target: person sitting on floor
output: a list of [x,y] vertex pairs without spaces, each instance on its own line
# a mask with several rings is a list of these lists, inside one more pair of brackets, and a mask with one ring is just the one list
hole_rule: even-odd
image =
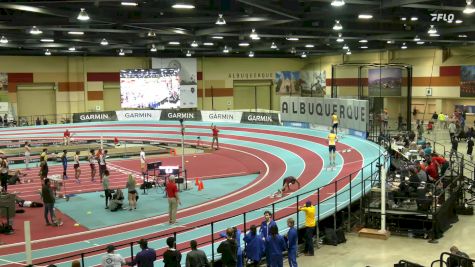
[[[473,267],[473,265],[471,261],[469,259],[471,258],[466,253],[459,250],[456,246],[452,246],[450,249],[450,253],[456,255],[460,257],[458,257],[450,256],[447,261],[447,266],[452,267]],[[468,260],[466,260],[462,258],[466,258]]]
[[26,173],[21,173],[21,171],[19,170],[9,170],[8,175],[8,184],[11,185],[16,185],[14,184],[19,183],[21,184],[22,182],[20,178],[21,177],[23,177],[27,175]]
[[124,196],[122,190],[123,189],[118,188],[113,196],[111,202],[110,200],[109,208],[112,212],[116,211],[122,208],[123,204]]

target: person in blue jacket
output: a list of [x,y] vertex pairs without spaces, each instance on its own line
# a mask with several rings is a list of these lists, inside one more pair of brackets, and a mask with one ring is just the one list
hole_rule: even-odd
[[67,156],[67,150],[63,150],[63,153],[61,157],[61,160],[63,168],[63,179],[68,179],[67,172],[67,167],[68,163]]
[[294,219],[290,217],[287,221],[287,225],[289,228],[288,232],[284,237],[287,243],[288,251],[288,259],[290,267],[298,267],[297,261],[296,259],[297,255],[298,239],[298,234],[296,228],[294,227],[295,223]]
[[265,244],[261,237],[261,235],[257,233],[257,228],[255,225],[251,225],[250,230],[245,236],[243,240],[246,244],[246,251],[245,249],[247,260],[248,258],[248,265],[246,266],[252,266],[256,267],[260,265],[259,264],[264,253],[265,248]]
[[[241,239],[241,231],[236,227],[232,227],[232,228],[234,231],[233,239],[236,240],[237,246],[237,263],[236,267],[243,267],[243,260],[241,244],[240,245]],[[227,236],[226,232],[222,232],[221,234],[220,232],[220,236],[226,238]]]
[[287,246],[285,241],[283,237],[279,235],[277,226],[275,225],[270,227],[269,235],[266,239],[266,251],[268,256],[267,261],[268,266],[273,267],[283,267],[283,251],[287,251]]
[[[265,211],[264,214],[265,219],[261,224],[261,226],[259,232],[264,242],[269,235],[269,232],[271,227],[276,225],[275,221],[272,220],[272,215],[270,211]],[[269,264],[269,255],[267,250],[265,250],[266,254],[267,264],[267,266],[271,266]]]

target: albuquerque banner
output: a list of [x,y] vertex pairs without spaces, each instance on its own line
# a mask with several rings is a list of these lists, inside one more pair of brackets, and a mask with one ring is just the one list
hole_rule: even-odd
[[364,100],[343,99],[329,98],[299,97],[281,96],[281,121],[307,122],[321,125],[332,126],[331,116],[334,111],[339,119],[339,127],[351,129],[366,132],[368,120],[368,101]]

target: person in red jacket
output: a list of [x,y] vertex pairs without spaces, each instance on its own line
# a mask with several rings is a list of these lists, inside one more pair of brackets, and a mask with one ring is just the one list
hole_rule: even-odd
[[433,181],[437,181],[439,179],[439,175],[437,167],[438,166],[434,163],[430,163],[428,167],[427,167],[425,171],[426,171],[427,175],[429,176],[429,180]]
[[71,134],[67,128],[63,135],[64,146],[65,145],[69,145],[71,137]]
[[443,157],[438,155],[433,155],[432,158],[431,163],[435,164],[438,167],[440,167],[440,176],[443,176],[445,173],[449,166],[449,162]]
[[220,149],[219,148],[219,146],[218,135],[219,131],[216,126],[217,125],[211,126],[212,134],[212,145],[211,147],[213,150],[214,146],[215,140],[216,142],[216,150]]

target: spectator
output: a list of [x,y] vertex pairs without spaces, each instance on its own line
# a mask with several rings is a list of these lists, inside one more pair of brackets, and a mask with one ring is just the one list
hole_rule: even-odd
[[35,124],[37,125],[41,125],[41,121],[39,117],[37,117],[36,120]]
[[430,142],[428,142],[427,141],[426,146],[424,149],[424,154],[427,155],[431,155],[432,153],[432,148]]
[[141,251],[137,253],[136,257],[130,262],[126,264],[130,266],[145,267],[152,267],[154,266],[154,262],[156,259],[156,253],[154,249],[148,247],[148,243],[146,239],[142,239],[138,241],[139,246],[140,244]]
[[435,110],[434,113],[432,115],[432,122],[434,122],[434,123],[438,120],[438,116],[439,116],[436,112]]
[[304,252],[306,256],[314,256],[313,237],[314,231],[316,223],[315,216],[315,210],[316,212],[315,206],[311,205],[311,201],[307,201],[305,206],[303,207],[299,207],[299,210],[304,212],[306,216],[305,225],[306,228],[305,233],[305,245]]
[[[232,228],[234,232],[232,238],[236,241],[237,247],[237,263],[236,267],[241,267],[243,266],[242,249],[240,244],[241,236],[241,231],[236,227],[232,227]],[[227,236],[226,232],[224,232],[219,235],[222,237],[227,237]]]
[[45,117],[43,120],[43,125],[48,125],[48,121]]
[[203,250],[198,250],[197,248],[197,244],[196,240],[192,240],[191,239],[190,244],[191,251],[187,253],[186,260],[186,267],[209,267],[211,266],[206,255]]
[[469,155],[470,159],[471,162],[473,159],[472,153],[473,151],[474,142],[472,137],[471,136],[468,140],[467,145],[467,155]]
[[296,259],[297,255],[298,243],[298,233],[295,227],[294,228],[295,222],[293,218],[289,218],[287,221],[287,225],[289,228],[288,232],[285,237],[286,243],[287,241],[288,255],[288,259],[290,267],[298,267],[297,261]]
[[175,177],[174,175],[170,175],[168,183],[166,185],[166,189],[165,189],[167,194],[169,207],[169,223],[171,224],[175,224],[176,222],[177,205],[181,205],[181,201],[180,201],[177,187],[175,181]]
[[114,253],[115,249],[116,248],[112,245],[108,245],[106,249],[107,249],[107,254],[102,257],[102,267],[120,267],[123,265],[125,265],[125,261],[124,259],[120,254]]
[[455,138],[453,138],[451,142],[451,149],[449,159],[450,157],[450,161],[452,161],[452,155],[455,154],[455,157],[458,162],[458,143],[459,141]]
[[454,121],[451,121],[448,127],[450,138],[451,140],[455,138],[456,129],[456,125],[455,125]]
[[447,169],[448,169],[449,165],[449,163],[444,157],[433,154],[432,159],[431,157],[431,161],[434,165],[435,163],[437,167],[440,168],[440,176],[444,176]]
[[81,267],[80,261],[76,260],[75,260],[71,263],[71,267]]
[[237,263],[237,244],[235,240],[233,239],[234,229],[230,228],[229,227],[226,231],[227,238],[225,241],[221,242],[217,249],[217,252],[222,254],[221,258],[222,264],[223,267],[236,267]]
[[275,225],[270,228],[270,234],[266,239],[266,249],[267,253],[265,253],[269,255],[269,258],[266,258],[268,264],[272,267],[283,267],[283,251],[286,251],[287,247],[285,241],[283,237],[279,235],[277,226]]
[[441,112],[440,114],[439,112],[438,118],[439,124],[439,128],[442,128],[440,129],[444,128],[444,126],[446,119],[445,115]]
[[[264,214],[265,219],[261,224],[261,226],[259,232],[264,242],[266,240],[269,235],[269,231],[272,226],[276,225],[276,223],[271,219],[272,215],[270,211],[265,211]],[[265,251],[266,255],[266,259],[269,259],[268,250],[266,249]],[[268,260],[267,265],[268,266],[270,266]]]
[[68,161],[67,156],[67,150],[63,150],[63,153],[61,157],[61,160],[63,168],[63,179],[66,180],[68,179],[67,172]]
[[452,246],[450,249],[450,253],[458,256],[462,258],[466,258],[467,260],[456,257],[450,256],[447,261],[447,266],[450,267],[472,267],[473,265],[471,261],[469,260],[470,258],[467,254],[459,250],[456,246]]
[[9,168],[7,159],[5,155],[2,155],[2,157],[0,163],[0,182],[2,189],[3,192],[7,192],[8,184],[8,174]]
[[[131,174],[128,175],[128,180],[126,184],[126,187],[128,191],[128,197],[129,207],[129,211],[133,210],[131,209],[136,209],[136,204],[137,200],[136,196],[137,196],[136,186],[136,182],[135,177]],[[104,171],[104,175],[105,177],[105,173]],[[102,181],[103,183],[103,178]]]
[[[53,191],[50,186],[50,179],[45,178],[44,183],[43,182],[41,194],[44,205],[44,218],[47,226],[53,225],[56,224],[56,218],[54,210],[54,207],[55,199]],[[48,218],[48,214],[49,214],[51,219],[51,224]]]
[[437,167],[437,165],[432,162],[426,167],[425,172],[427,173],[429,181],[437,181],[439,179],[439,175]]
[[246,244],[246,256],[248,260],[247,265],[248,266],[252,266],[256,267],[260,265],[259,264],[264,253],[265,248],[265,244],[260,234],[257,233],[257,228],[255,225],[251,225],[250,230],[245,236],[243,240]]
[[168,248],[163,255],[163,259],[164,267],[177,267],[181,266],[180,262],[182,257],[181,253],[177,250],[176,249],[176,243],[174,237],[168,237],[166,241]]

